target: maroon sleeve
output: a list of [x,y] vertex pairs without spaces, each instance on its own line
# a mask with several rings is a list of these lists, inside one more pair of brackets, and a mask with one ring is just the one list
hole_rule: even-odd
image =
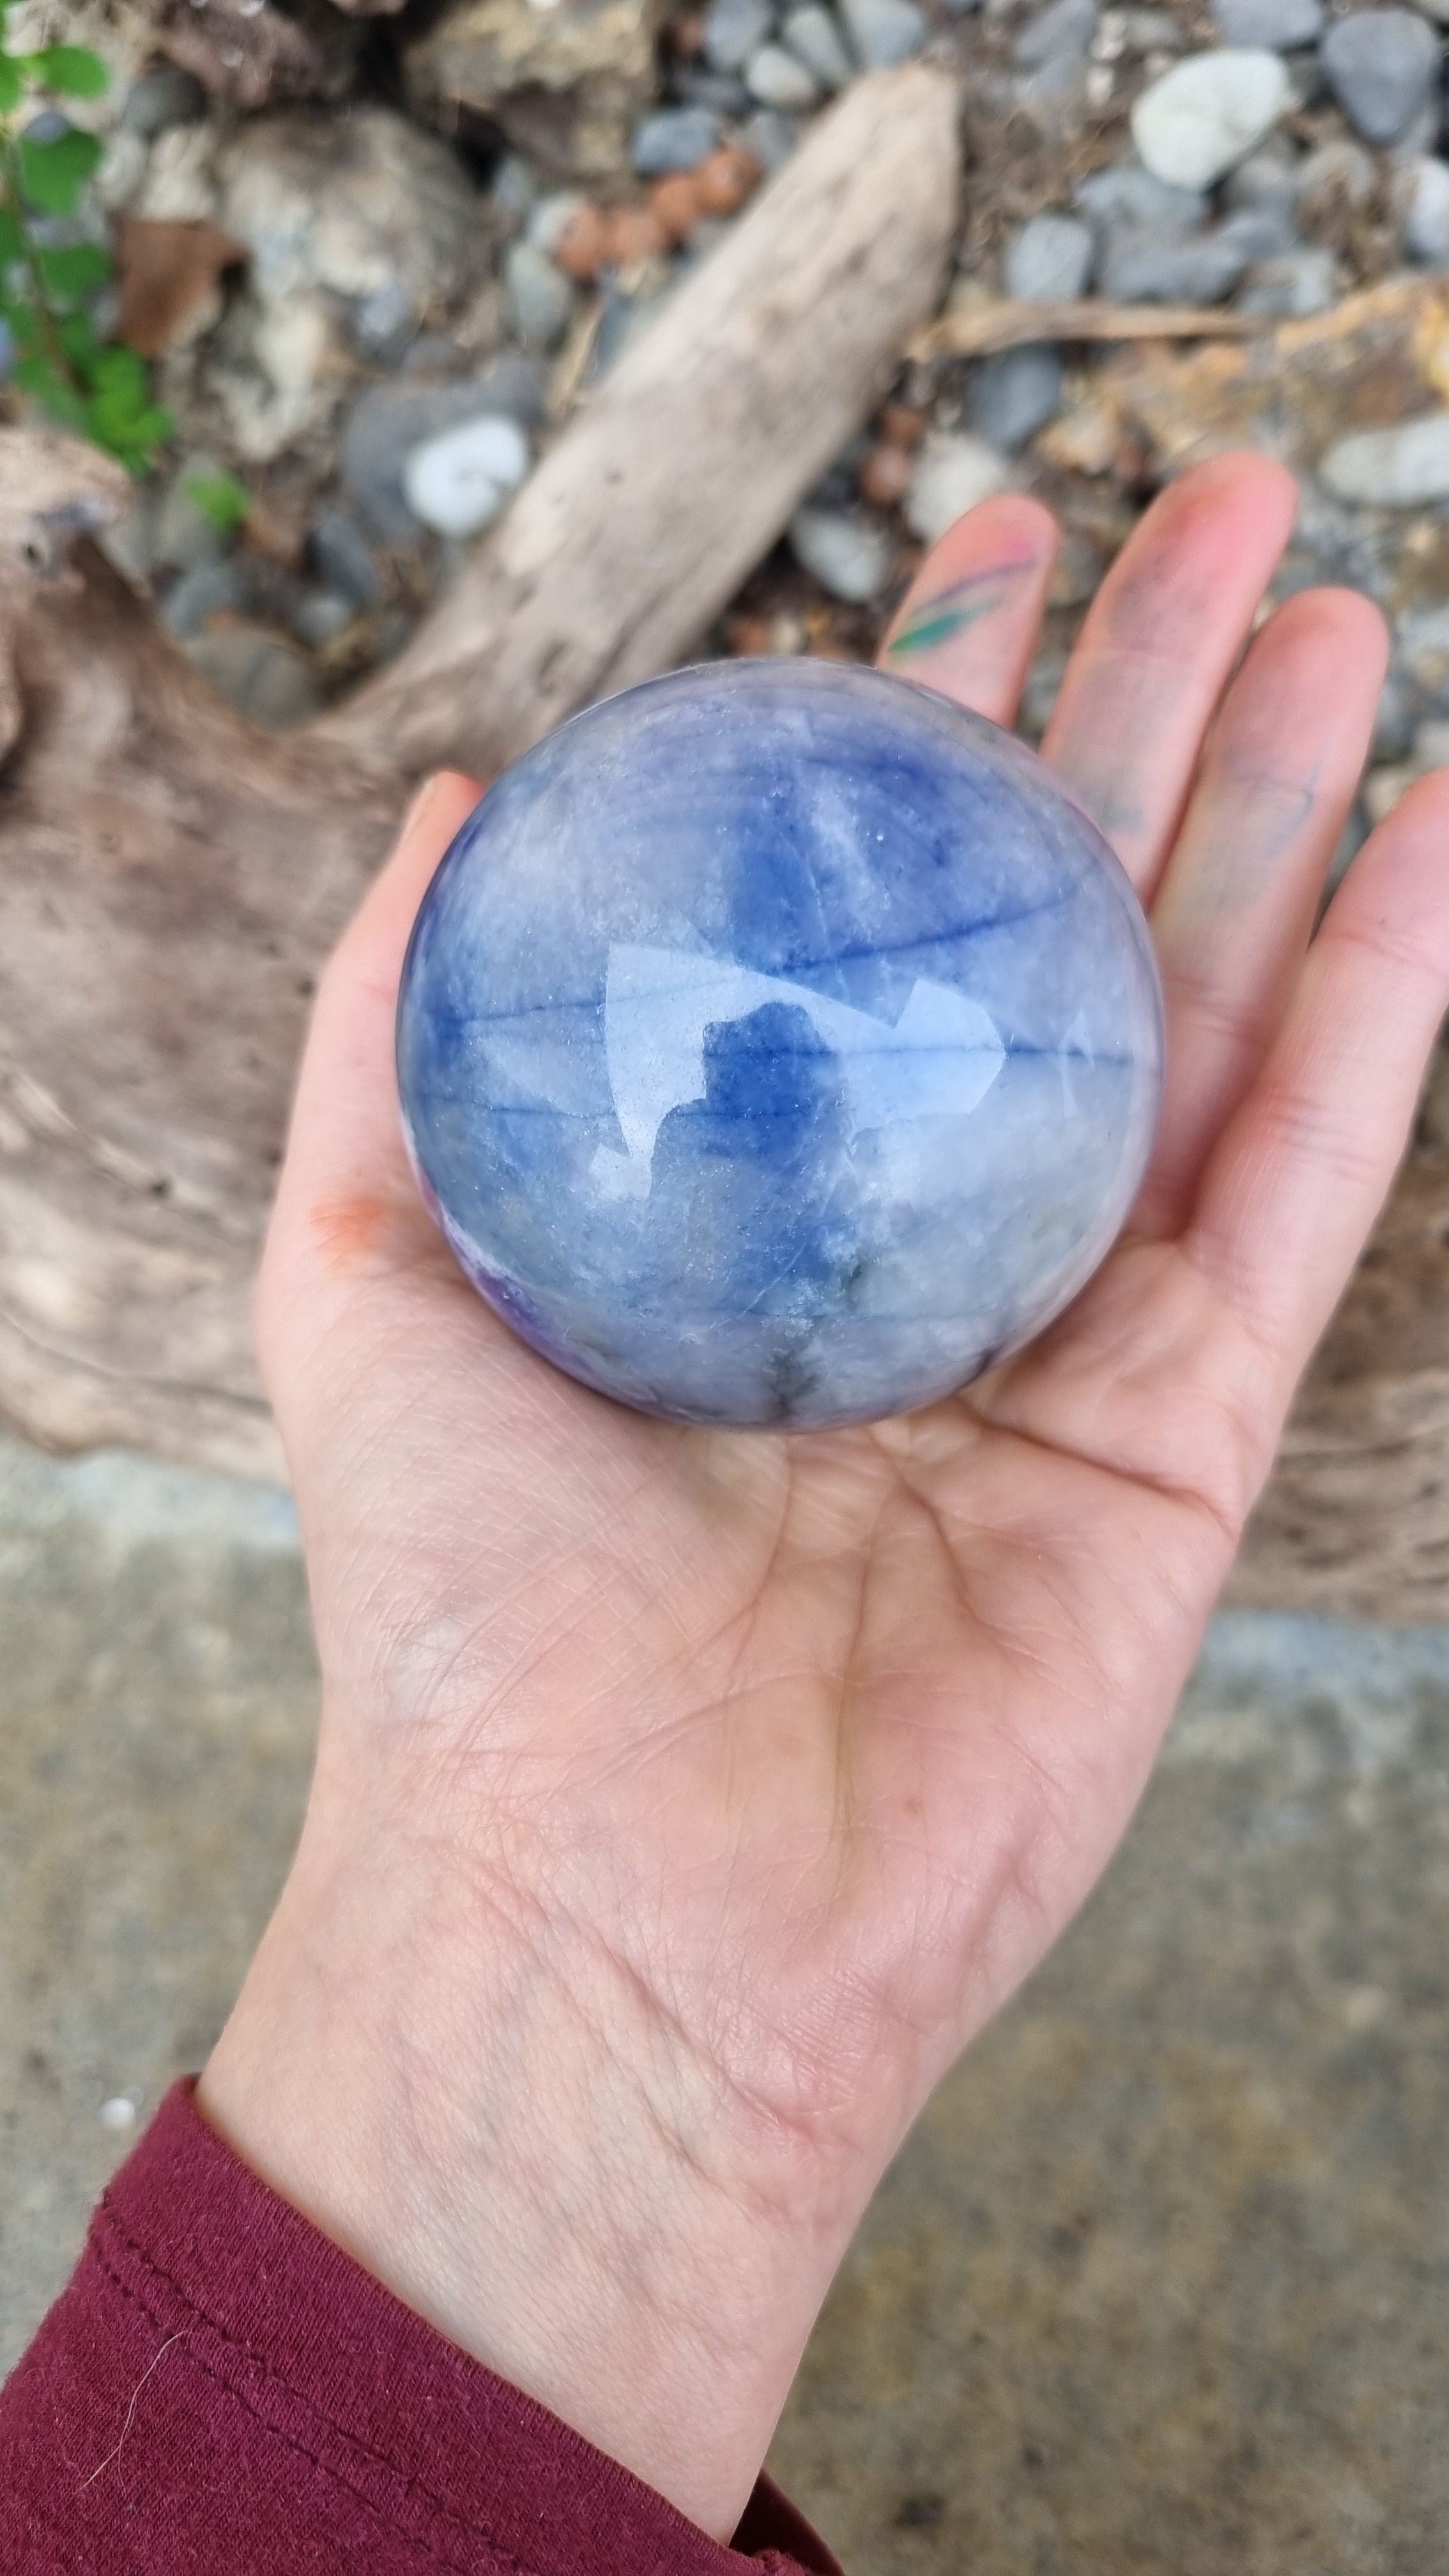
[[751,2558],[760,2576],[840,2576],[835,2561],[770,2483],[761,2480],[730,2551],[707,2538],[660,2496],[431,2329],[276,2196],[205,2126],[184,2084],[175,2088],[98,2206],[77,2271],[0,2397],[0,2567],[12,2576],[298,2576],[419,2576],[434,2568],[486,2576],[720,2576]]

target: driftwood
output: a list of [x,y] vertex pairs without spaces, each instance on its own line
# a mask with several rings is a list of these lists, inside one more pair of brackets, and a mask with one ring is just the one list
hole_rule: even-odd
[[218,700],[83,535],[122,506],[118,477],[94,451],[52,435],[0,432],[0,1136],[0,1411],[34,1438],[64,1449],[112,1440],[263,1475],[282,1471],[250,1348],[248,1297],[312,980],[383,851],[412,781],[439,762],[487,773],[588,699],[685,656],[887,385],[904,342],[934,308],[956,223],[955,90],[943,73],[916,64],[859,82],[576,418],[410,650],[339,712],[293,735],[260,734]]
[[1047,302],[1001,298],[951,307],[912,340],[907,354],[925,363],[940,357],[978,358],[1041,341],[1093,343],[1250,338],[1271,328],[1268,318],[1215,308],[1116,304],[1099,299]]

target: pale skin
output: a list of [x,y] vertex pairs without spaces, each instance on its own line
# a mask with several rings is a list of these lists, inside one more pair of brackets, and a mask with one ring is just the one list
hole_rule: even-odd
[[[324,1687],[317,1775],[293,1872],[200,2091],[203,2111],[264,2177],[413,2307],[725,2540],[744,2506],[821,2300],[875,2183],[936,2080],[1058,1936],[1108,1861],[1142,1789],[1302,1372],[1390,1182],[1449,987],[1449,775],[1416,786],[1358,857],[1310,947],[1319,894],[1366,753],[1386,647],[1377,613],[1349,592],[1299,594],[1245,643],[1294,513],[1293,483],[1268,461],[1238,456],[1184,476],[1149,513],[1090,613],[1044,748],[1065,783],[1100,820],[1153,916],[1169,1009],[1169,1073],[1158,1147],[1132,1223],[1102,1271],[1048,1335],[974,1387],[926,1412],[842,1434],[725,1434],[645,1419],[585,1391],[527,1351],[464,1285],[418,1199],[400,1143],[391,1029],[403,944],[429,876],[480,790],[453,774],[431,782],[322,981],[258,1292],[257,1335],[301,1510]],[[887,666],[1010,723],[1045,597],[1055,532],[1036,504],[1004,497],[959,523],[932,554],[898,620]]]

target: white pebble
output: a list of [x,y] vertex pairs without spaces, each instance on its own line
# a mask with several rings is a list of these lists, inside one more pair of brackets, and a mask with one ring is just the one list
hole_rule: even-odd
[[513,490],[524,480],[530,463],[526,438],[517,423],[499,414],[478,418],[423,442],[405,460],[402,485],[409,508],[422,523],[443,536],[468,537],[482,530],[499,514]]
[[904,515],[912,531],[927,544],[933,543],[967,511],[1008,486],[1012,477],[1006,459],[983,440],[962,432],[929,434],[920,449],[904,505]]
[[783,41],[793,55],[807,68],[821,88],[830,93],[845,87],[851,76],[851,66],[831,11],[808,0],[806,5],[793,9],[785,19],[782,30]]
[[1338,498],[1354,504],[1385,507],[1413,507],[1449,496],[1449,411],[1442,411],[1397,427],[1353,434],[1337,442],[1319,462],[1319,477]]
[[1143,164],[1158,179],[1184,189],[1210,188],[1260,143],[1286,107],[1292,84],[1282,58],[1268,50],[1221,48],[1184,58],[1143,91],[1132,109],[1131,131]]
[[1005,288],[1009,297],[1029,301],[1074,301],[1085,292],[1095,254],[1095,239],[1088,225],[1074,216],[1048,212],[1033,216],[1019,228],[1007,245],[1003,263]]
[[107,2098],[100,2106],[99,2116],[102,2126],[110,2132],[123,2133],[134,2127],[138,2114],[136,2103],[127,2094]]
[[877,524],[842,511],[805,507],[795,513],[786,532],[796,559],[835,597],[854,605],[869,602],[881,592],[889,576],[893,551],[888,533]]
[[766,44],[752,56],[745,70],[745,80],[751,94],[761,106],[787,113],[801,113],[816,104],[820,93],[811,73],[794,54],[775,44]]

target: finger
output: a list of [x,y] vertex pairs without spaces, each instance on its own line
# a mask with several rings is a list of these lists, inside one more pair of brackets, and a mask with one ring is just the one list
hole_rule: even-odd
[[1283,1402],[1330,1317],[1386,1193],[1410,1131],[1423,1071],[1449,995],[1449,773],[1441,772],[1414,788],[1360,852],[1307,956],[1291,1007],[1258,1082],[1231,1121],[1210,1162],[1183,1246],[1280,1364]]
[[298,1082],[288,1144],[269,1236],[260,1294],[263,1310],[275,1289],[289,1309],[313,1275],[338,1280],[430,1253],[438,1240],[410,1172],[401,1136],[394,1064],[394,1027],[398,985],[409,933],[424,893],[447,847],[483,792],[477,781],[443,772],[426,783],[404,821],[396,847],[334,953],[321,979]]
[[1256,1077],[1290,1000],[1327,874],[1367,756],[1387,655],[1387,634],[1377,610],[1358,593],[1302,592],[1278,611],[1254,641],[1213,729],[1183,827],[1151,914],[1168,1011],[1167,1080],[1154,1158],[1134,1219],[1134,1232],[1176,1233],[1190,1206],[1211,1144]]
[[1000,724],[1012,723],[1039,631],[1058,542],[1058,528],[1045,508],[1020,496],[1006,494],[969,512],[932,548],[896,616],[877,660],[883,670],[929,687]]
[[1293,524],[1297,487],[1285,469],[1258,455],[1220,457],[1184,475],[1159,497],[1123,550],[1086,618],[1043,743],[1044,755],[1107,835],[1143,900],[1150,896],[1177,828],[1206,730]]

